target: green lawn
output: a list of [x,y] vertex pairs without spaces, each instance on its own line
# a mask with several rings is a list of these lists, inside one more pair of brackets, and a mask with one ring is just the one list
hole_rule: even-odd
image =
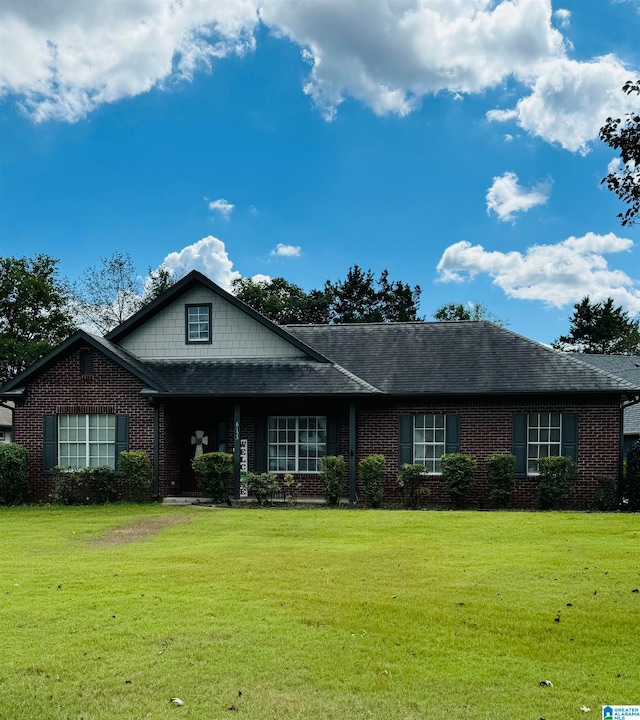
[[[312,509],[219,509],[121,505],[92,508],[0,508],[0,717],[14,720],[168,718],[394,718],[494,720],[599,718],[601,705],[640,703],[640,592],[640,515],[552,513],[363,511]],[[169,704],[172,697],[182,698],[183,707]],[[131,531],[104,535],[117,527]]]

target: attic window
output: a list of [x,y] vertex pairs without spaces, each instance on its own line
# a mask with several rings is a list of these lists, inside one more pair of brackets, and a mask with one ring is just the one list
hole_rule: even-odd
[[80,372],[83,377],[90,376],[94,374],[94,358],[93,353],[89,350],[84,350],[80,352]]
[[211,304],[206,304],[202,305],[186,305],[186,343],[211,343],[211,320],[212,308]]

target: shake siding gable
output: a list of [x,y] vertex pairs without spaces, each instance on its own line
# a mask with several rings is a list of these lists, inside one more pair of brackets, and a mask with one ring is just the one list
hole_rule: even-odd
[[[134,330],[119,342],[122,347],[142,360],[235,359],[266,358],[305,358],[305,354],[285,339],[276,334],[246,313],[204,287],[195,287],[179,296],[173,303],[148,319],[143,325]],[[187,343],[185,339],[186,305],[212,305],[211,334],[211,343]]]

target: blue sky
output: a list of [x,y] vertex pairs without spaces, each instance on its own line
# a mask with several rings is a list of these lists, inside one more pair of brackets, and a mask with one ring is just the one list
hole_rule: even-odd
[[174,269],[199,269],[227,289],[234,276],[282,276],[308,290],[344,277],[353,263],[422,287],[421,312],[428,320],[441,303],[483,303],[514,331],[545,343],[568,331],[572,305],[587,294],[598,300],[611,296],[634,317],[640,312],[640,227],[622,228],[616,216],[626,207],[599,182],[617,158],[596,136],[606,117],[638,110],[638,99],[621,93],[623,82],[640,77],[640,0],[304,0],[226,0],[219,2],[140,0],[5,0],[0,7],[0,250],[3,255],[30,256],[43,251],[60,259],[60,274],[73,281],[116,250],[130,253],[141,276],[163,264]]

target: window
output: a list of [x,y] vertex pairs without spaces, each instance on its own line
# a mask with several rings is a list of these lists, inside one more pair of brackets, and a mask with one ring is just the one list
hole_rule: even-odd
[[538,459],[545,457],[561,455],[562,417],[561,413],[528,413],[527,474],[532,475],[538,473]]
[[212,309],[210,304],[204,305],[186,305],[186,343],[211,343],[211,315]]
[[273,472],[318,472],[320,459],[326,456],[327,434],[327,424],[326,417],[318,416],[278,416],[268,418],[268,471]]
[[414,456],[414,463],[424,465],[428,472],[441,473],[440,458],[445,452],[445,414],[427,414],[414,416],[414,434],[413,438]]
[[460,417],[456,414],[432,413],[427,414],[401,415],[399,419],[399,465],[414,463],[424,465],[426,473],[441,473],[440,459],[443,454],[459,452]]
[[574,412],[569,412],[547,411],[549,412],[537,412],[517,413],[513,415],[512,426],[512,453],[516,459],[514,476],[522,478],[539,475],[538,460],[543,457],[556,456],[570,457],[574,462],[578,462],[578,414]]
[[87,467],[108,466],[115,469],[116,463],[116,415],[92,414],[85,415],[58,415],[58,465],[64,467],[83,468]]

